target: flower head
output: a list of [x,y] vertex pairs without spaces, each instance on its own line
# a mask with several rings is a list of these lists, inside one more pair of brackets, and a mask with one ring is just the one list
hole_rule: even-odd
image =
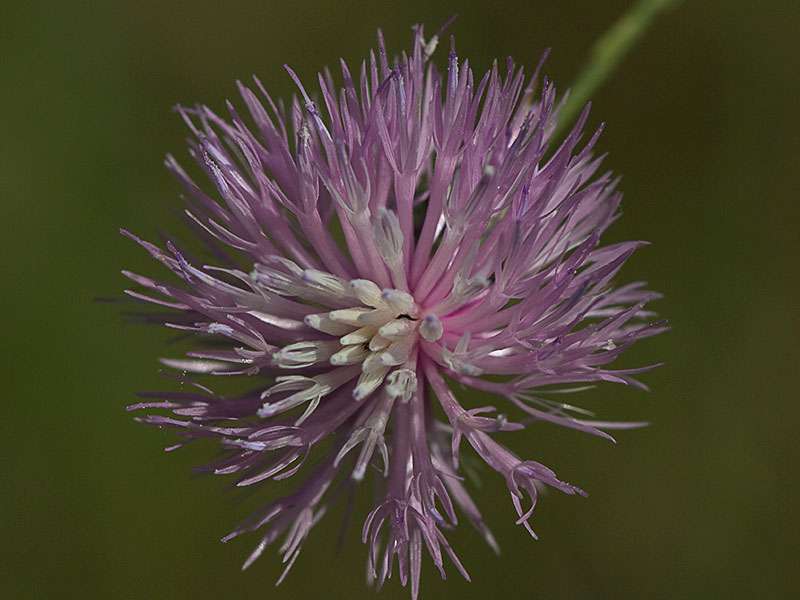
[[[166,164],[186,191],[187,221],[209,248],[208,266],[167,242],[166,251],[130,235],[178,277],[173,284],[125,273],[148,292],[128,291],[134,297],[169,307],[171,317],[153,316],[171,327],[195,333],[199,347],[181,359],[162,359],[166,365],[192,374],[250,375],[251,392],[228,398],[191,379],[195,392],[160,393],[161,401],[147,401],[130,408],[167,408],[172,414],[141,417],[145,423],[178,429],[186,442],[216,437],[227,452],[209,470],[235,476],[238,487],[289,477],[300,480],[293,494],[266,504],[227,537],[258,530],[262,536],[245,567],[279,537],[288,572],[309,533],[339,493],[369,477],[379,480],[380,496],[363,524],[370,574],[381,585],[397,565],[401,582],[417,596],[423,545],[444,577],[444,555],[468,576],[442,532],[455,526],[460,511],[495,549],[496,544],[458,473],[463,442],[505,480],[519,523],[534,535],[528,521],[542,484],[570,494],[585,494],[536,461],[522,459],[499,443],[494,434],[545,421],[606,437],[605,429],[632,424],[599,423],[577,417],[569,405],[547,398],[547,386],[603,381],[640,385],[631,377],[641,370],[611,370],[608,365],[631,344],[662,329],[642,307],[655,296],[638,283],[615,288],[611,281],[640,242],[599,246],[600,234],[616,219],[620,196],[610,173],[597,174],[602,160],[591,153],[599,134],[581,138],[589,107],[563,141],[555,145],[551,137],[558,111],[554,87],[535,73],[529,79],[509,60],[504,75],[497,64],[478,81],[466,62],[459,63],[452,40],[445,78],[430,60],[439,36],[426,40],[418,26],[410,52],[390,62],[382,38],[355,78],[342,61],[343,87],[337,91],[329,70],[319,76],[320,93],[316,101],[288,67],[301,95],[288,107],[273,101],[256,79],[256,91],[238,85],[250,117],[243,118],[231,104],[226,119],[204,106],[178,109],[193,133],[189,151],[213,184],[202,188],[169,156]],[[453,393],[454,382],[495,398],[499,409],[462,402]]]

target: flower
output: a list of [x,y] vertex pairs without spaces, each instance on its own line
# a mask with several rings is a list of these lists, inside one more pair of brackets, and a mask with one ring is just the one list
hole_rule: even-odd
[[[207,245],[212,265],[204,266],[168,241],[167,252],[126,232],[180,279],[179,285],[124,272],[144,290],[127,293],[171,310],[148,318],[196,335],[201,347],[181,359],[162,359],[196,390],[167,393],[129,408],[170,410],[140,418],[144,423],[178,429],[186,443],[202,438],[218,438],[226,454],[208,470],[235,476],[238,487],[287,478],[303,479],[292,495],[267,503],[224,539],[259,530],[263,538],[245,563],[245,568],[280,536],[287,575],[311,530],[337,497],[369,476],[379,481],[380,497],[362,525],[370,576],[382,585],[396,564],[401,581],[417,598],[423,545],[444,578],[444,554],[468,577],[443,533],[457,524],[457,508],[494,549],[498,547],[459,475],[462,441],[505,480],[519,522],[535,537],[528,522],[542,484],[569,494],[586,494],[538,462],[522,459],[499,443],[495,435],[544,421],[610,438],[605,429],[640,425],[597,422],[577,417],[572,406],[547,398],[553,386],[602,381],[641,385],[632,377],[645,369],[611,370],[608,364],[637,340],[663,330],[643,305],[657,296],[637,283],[614,288],[611,281],[641,241],[599,246],[600,234],[616,219],[620,196],[610,173],[596,174],[603,158],[592,155],[600,130],[581,145],[588,106],[566,138],[556,145],[551,138],[559,109],[553,84],[535,74],[529,79],[509,60],[504,77],[497,64],[477,82],[467,63],[459,64],[453,39],[444,80],[430,59],[440,36],[425,40],[422,27],[416,27],[411,52],[390,62],[380,32],[378,53],[362,63],[358,78],[341,62],[343,86],[338,92],[328,69],[318,77],[322,96],[315,102],[292,70],[286,67],[301,93],[288,108],[273,101],[256,78],[258,93],[238,84],[250,117],[246,119],[229,103],[227,120],[206,107],[177,108],[194,135],[190,153],[212,182],[213,192],[204,191],[170,155],[165,162],[186,192],[187,222]],[[251,391],[232,397],[220,395],[186,374],[249,375]],[[492,396],[510,413],[458,401],[453,384]]]

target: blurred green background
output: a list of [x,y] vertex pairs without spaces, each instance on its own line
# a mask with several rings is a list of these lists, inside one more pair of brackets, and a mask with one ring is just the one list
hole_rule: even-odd
[[[258,537],[251,535],[223,545],[218,542],[253,506],[235,506],[222,478],[193,478],[189,469],[214,455],[212,445],[163,454],[175,435],[134,423],[124,408],[139,390],[167,389],[172,383],[157,375],[156,356],[169,354],[166,331],[125,323],[117,305],[94,303],[94,297],[118,296],[126,284],[120,268],[161,275],[160,267],[116,231],[121,226],[154,240],[158,228],[181,232],[168,208],[178,206],[178,189],[160,162],[167,151],[186,161],[184,124],[170,111],[173,104],[201,101],[223,111],[226,97],[237,101],[234,80],[258,74],[275,96],[289,97],[295,89],[280,65],[288,61],[311,87],[316,70],[343,57],[354,64],[374,45],[376,27],[383,27],[392,53],[407,47],[415,21],[433,31],[455,12],[459,54],[480,72],[507,55],[532,68],[546,47],[554,48],[545,71],[563,89],[569,86],[595,40],[629,5],[628,0],[548,2],[381,2],[131,1],[6,2],[0,24],[2,256],[2,399],[0,598],[374,598],[364,583],[365,549],[358,540],[363,504],[341,552],[334,549],[342,511],[329,515],[313,533],[289,578],[275,591],[280,557],[271,549],[245,574],[238,569]],[[474,581],[466,584],[451,566],[445,583],[427,561],[422,572],[422,598],[797,598],[800,551],[798,453],[800,342],[798,322],[800,41],[797,2],[690,1],[658,21],[609,83],[594,96],[592,124],[608,123],[599,148],[610,153],[607,165],[623,176],[624,214],[605,240],[645,239],[654,243],[631,259],[620,280],[646,279],[666,296],[656,308],[670,319],[673,331],[641,343],[623,361],[627,366],[665,360],[666,366],[643,377],[651,393],[609,386],[583,394],[578,403],[606,418],[650,420],[652,427],[620,434],[616,445],[574,432],[535,426],[515,447],[591,493],[588,500],[551,493],[541,500],[532,521],[541,539],[534,543],[518,525],[502,480],[486,471],[477,499],[504,552],[497,558],[466,523],[449,537]],[[408,598],[395,579],[379,598]]]

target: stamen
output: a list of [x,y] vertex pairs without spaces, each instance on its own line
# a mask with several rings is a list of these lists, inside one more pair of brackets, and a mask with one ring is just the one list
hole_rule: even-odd
[[[262,399],[281,392],[299,390],[285,398],[272,403],[266,402],[257,413],[260,418],[266,418],[289,410],[306,402],[312,401],[315,408],[320,399],[354,378],[358,371],[357,367],[352,366],[336,369],[312,378],[301,376],[286,376],[276,378],[276,384],[261,394]],[[301,419],[307,418],[313,412],[313,407],[310,412],[308,409]]]
[[359,379],[353,394],[354,399],[358,401],[362,401],[377,389],[383,381],[390,368],[387,366],[381,366],[372,370],[363,372]]
[[406,292],[394,289],[384,289],[382,293],[382,298],[393,312],[397,315],[404,314],[412,315],[418,312],[417,307],[412,296]]
[[388,473],[389,461],[388,451],[384,439],[384,433],[394,401],[394,398],[387,394],[377,404],[364,425],[355,429],[335,458],[334,466],[338,466],[342,459],[357,445],[363,442],[362,448],[357,459],[351,476],[354,481],[362,481],[377,446],[383,460],[385,477]]
[[316,383],[314,379],[308,377],[296,375],[292,375],[290,376],[284,376],[276,378],[276,384],[261,393],[261,399],[268,397],[275,393],[286,391],[298,390],[311,387]]
[[321,361],[328,360],[334,352],[338,350],[340,346],[336,341],[303,341],[286,346],[272,356],[273,363],[281,368],[292,369],[303,368],[311,366]]
[[363,279],[358,279],[350,281],[351,289],[360,302],[368,306],[375,308],[379,307],[382,304],[381,291],[377,285],[371,281]]
[[264,322],[275,327],[276,327],[288,330],[296,330],[303,329],[303,324],[299,321],[292,319],[279,317],[274,315],[255,310],[252,310],[247,313]]
[[409,357],[415,340],[415,336],[407,336],[391,344],[388,349],[380,354],[381,363],[385,365],[392,366],[403,364]]
[[419,329],[420,335],[426,340],[430,342],[434,342],[438,340],[442,337],[444,329],[442,322],[435,315],[429,314],[420,322]]
[[390,345],[391,341],[378,333],[370,341],[369,346],[369,350],[376,352],[382,350],[386,348]]
[[355,345],[348,345],[330,357],[330,363],[336,366],[358,364],[362,362],[368,355],[368,350],[361,344]]
[[312,269],[304,270],[302,280],[309,283],[314,287],[327,294],[331,294],[339,299],[346,299],[354,297],[348,282],[332,274]]
[[387,383],[386,390],[388,395],[393,398],[400,398],[403,403],[408,402],[413,394],[417,387],[417,379],[415,371],[408,369],[396,369],[390,373],[386,379]]
[[[302,382],[304,388],[288,397],[273,403],[265,403],[257,413],[260,418],[267,418],[279,413],[284,412],[316,398],[320,398],[325,395],[330,391],[330,387],[322,384],[313,378],[307,378],[303,377],[304,382]],[[280,382],[270,390],[273,393],[284,390],[274,389],[280,387]],[[298,381],[297,384],[302,383]]]
[[366,311],[360,315],[358,321],[360,325],[369,325],[380,326],[394,317],[393,311],[385,306],[371,311]]
[[377,328],[373,326],[366,326],[341,337],[339,341],[341,345],[364,344],[370,341],[377,331]]
[[409,334],[414,328],[414,323],[406,319],[400,319],[391,321],[380,328],[378,332],[380,336],[390,340],[396,340]]
[[305,324],[314,329],[331,335],[340,336],[352,331],[352,327],[346,324],[337,322],[331,319],[328,313],[321,314],[317,314],[307,315],[304,319]]
[[346,324],[355,327],[361,327],[364,323],[358,318],[363,315],[374,312],[369,309],[357,307],[358,308],[352,308],[335,310],[328,313],[329,318],[337,322]]
[[403,262],[403,250],[404,238],[397,215],[393,211],[383,208],[379,208],[377,217],[372,220],[372,231],[376,247],[383,261],[391,271],[394,283],[398,287],[405,288],[407,284]]
[[362,364],[362,371],[365,373],[372,371],[379,370],[384,366],[380,358],[380,354],[376,352],[371,352]]
[[478,367],[472,364],[470,354],[467,350],[470,339],[470,332],[465,332],[459,340],[454,351],[450,351],[446,346],[443,349],[443,358],[447,367],[453,371],[459,374],[471,376],[477,376],[482,374],[482,370]]

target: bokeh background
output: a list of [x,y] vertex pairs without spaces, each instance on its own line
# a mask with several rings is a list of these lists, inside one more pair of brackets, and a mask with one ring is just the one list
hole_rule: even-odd
[[[222,478],[192,478],[190,467],[210,459],[215,448],[204,445],[165,455],[174,434],[138,425],[124,409],[138,390],[165,389],[173,384],[156,374],[168,332],[125,322],[118,305],[93,302],[93,298],[118,296],[127,283],[118,271],[161,272],[142,250],[118,234],[120,225],[153,240],[158,229],[181,231],[169,208],[178,206],[178,188],[160,162],[167,151],[185,159],[183,124],[170,107],[200,101],[224,111],[224,99],[236,97],[234,80],[258,74],[275,96],[290,97],[294,87],[281,66],[286,61],[308,82],[322,65],[361,60],[382,26],[392,52],[407,47],[414,22],[426,22],[431,32],[455,12],[459,53],[481,72],[508,54],[532,68],[545,48],[554,48],[545,72],[566,89],[597,38],[629,5],[629,0],[546,2],[325,2],[87,0],[5,3],[0,28],[0,149],[2,357],[0,432],[0,598],[374,598],[364,583],[365,550],[357,534],[366,505],[357,504],[355,523],[341,550],[336,549],[341,509],[317,526],[287,581],[273,589],[282,565],[272,549],[244,574],[239,567],[257,539],[254,535],[223,545],[218,542],[253,506],[234,504]],[[643,342],[624,359],[627,366],[665,360],[667,366],[643,376],[651,393],[609,386],[585,393],[579,403],[606,418],[650,420],[650,428],[620,433],[618,444],[548,426],[534,427],[517,447],[591,493],[588,500],[551,493],[541,500],[533,520],[541,541],[533,542],[518,525],[502,481],[487,470],[477,497],[504,552],[497,558],[466,524],[450,536],[474,582],[466,584],[452,566],[444,583],[428,561],[423,569],[422,598],[797,598],[800,550],[798,452],[800,345],[798,321],[800,39],[796,1],[689,1],[657,22],[608,84],[595,94],[592,124],[608,123],[599,148],[611,152],[607,164],[623,176],[624,214],[606,240],[645,239],[654,243],[630,259],[621,280],[646,279],[666,296],[656,308],[671,321],[672,332]],[[408,598],[394,579],[379,598]]]

